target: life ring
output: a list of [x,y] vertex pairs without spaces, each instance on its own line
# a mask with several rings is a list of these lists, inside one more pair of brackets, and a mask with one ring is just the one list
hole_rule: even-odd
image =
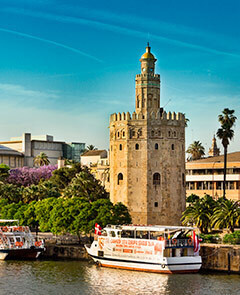
[[42,245],[42,242],[40,241],[36,241],[35,244],[36,247],[38,247]]
[[188,241],[188,245],[191,246],[192,244],[192,238],[189,238]]
[[2,228],[3,233],[4,232],[8,232],[8,228],[5,226],[3,227]]
[[172,239],[172,244],[175,245],[177,244],[177,239]]

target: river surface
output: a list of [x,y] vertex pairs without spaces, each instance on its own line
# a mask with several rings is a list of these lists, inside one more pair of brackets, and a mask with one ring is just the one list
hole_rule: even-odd
[[175,274],[171,275],[140,272],[105,268],[100,268],[89,262],[75,261],[0,261],[0,295],[4,295],[21,294],[25,295],[32,294],[62,294],[66,295],[71,294],[87,294],[91,295],[106,294],[164,294],[181,295],[185,294],[198,295],[223,295],[234,295],[240,294],[240,275],[228,275],[219,273],[201,274]]

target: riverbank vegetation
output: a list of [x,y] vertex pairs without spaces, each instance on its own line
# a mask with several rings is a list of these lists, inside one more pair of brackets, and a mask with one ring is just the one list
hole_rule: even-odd
[[[194,225],[198,227],[201,232],[201,236],[205,242],[222,242],[227,243],[233,241],[240,244],[240,232],[235,232],[235,229],[240,227],[240,204],[237,200],[236,202],[225,198],[219,198],[218,200],[214,200],[211,196],[206,194],[203,198],[199,198],[197,195],[191,194],[187,199],[187,207],[182,216],[182,221],[183,225]],[[222,239],[219,234],[215,234],[213,233],[218,230],[226,230],[229,232],[227,237]]]
[[90,233],[94,228],[95,223],[105,226],[108,224],[122,224],[131,223],[131,218],[127,208],[122,203],[112,204],[109,198],[109,195],[97,179],[89,172],[88,168],[83,167],[79,164],[74,164],[70,167],[66,167],[58,169],[54,166],[49,165],[36,168],[27,168],[13,169],[6,175],[6,167],[4,167],[0,184],[0,219],[19,219],[21,225],[27,225],[38,228],[42,231],[57,234],[70,233],[78,235]]

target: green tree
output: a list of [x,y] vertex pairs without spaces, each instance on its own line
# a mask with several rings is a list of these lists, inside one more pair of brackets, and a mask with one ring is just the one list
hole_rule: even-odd
[[68,198],[75,197],[80,197],[92,202],[98,199],[110,198],[109,197],[109,195],[101,184],[100,181],[95,178],[88,170],[84,170],[76,175],[72,180],[70,184],[65,188],[63,192],[63,196]]
[[200,198],[198,198],[200,197],[194,194],[192,194],[188,196],[186,200],[187,203],[196,203],[194,202],[199,201]]
[[201,158],[205,155],[205,150],[200,141],[194,141],[188,148],[186,152],[191,155],[188,159],[191,160],[197,160]]
[[46,198],[50,198],[52,197],[56,198],[60,197],[60,193],[58,189],[51,181],[47,180],[48,181],[39,181],[41,182],[37,185],[31,185],[28,187],[26,187],[23,189],[22,198],[25,203],[29,203],[32,201],[37,201],[42,200]]
[[22,201],[22,194],[23,188],[12,184],[0,182],[0,198],[6,199],[10,201],[8,202],[13,202],[18,203],[21,199]]
[[232,232],[234,232],[234,228],[238,225],[239,225],[240,217],[240,211],[239,202],[235,202],[231,200],[225,199],[224,200],[224,201],[219,202],[217,207],[214,209],[211,221],[212,226],[219,229],[226,228],[230,230]]
[[50,162],[47,155],[43,152],[42,151],[39,155],[34,158],[34,165],[40,166],[49,165],[50,163]]
[[227,159],[227,150],[229,143],[233,138],[234,136],[234,132],[232,128],[234,125],[237,118],[234,114],[235,110],[230,110],[226,107],[218,117],[219,123],[220,121],[221,126],[217,131],[217,136],[222,142],[222,143],[224,150],[224,171],[223,190],[223,196],[225,199],[226,195],[226,179]]
[[76,175],[78,173],[82,171],[84,171],[83,170],[80,163],[76,163],[69,167],[64,167],[53,171],[53,174],[50,180],[55,186],[59,188],[59,190],[63,190],[64,188],[68,186],[68,185],[71,181]]
[[10,170],[9,166],[6,166],[8,165],[2,163],[1,165],[0,163],[0,181],[5,181],[8,176],[9,176],[9,172]]
[[213,213],[213,211],[216,205],[216,203],[211,196],[207,195],[204,196],[204,197],[200,199],[189,205],[183,213],[181,218],[183,225],[187,225],[190,224],[195,225],[201,229],[199,230],[203,233],[208,233],[208,232],[211,228],[211,217]]
[[59,200],[54,197],[50,197],[52,198],[48,198],[44,199],[41,201],[36,202],[35,206],[35,210],[36,218],[39,224],[39,227],[40,231],[45,232],[51,231],[51,225],[49,221],[50,219],[50,215],[52,210]]

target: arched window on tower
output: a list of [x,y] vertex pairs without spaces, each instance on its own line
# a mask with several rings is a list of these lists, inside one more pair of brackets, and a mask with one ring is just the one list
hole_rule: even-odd
[[138,143],[135,145],[135,149],[138,150],[139,150],[139,144]]
[[123,179],[123,175],[124,174],[120,173],[118,175],[118,185],[122,184]]
[[119,150],[122,150],[122,144],[119,145]]
[[172,144],[171,147],[172,150],[176,149],[175,148],[174,144]]
[[154,137],[154,130],[151,131],[151,136]]
[[141,107],[140,106],[139,98],[137,96],[137,108]]
[[155,150],[158,150],[158,143],[156,143],[155,146]]
[[154,173],[153,176],[153,185],[160,185],[160,174],[158,173]]

